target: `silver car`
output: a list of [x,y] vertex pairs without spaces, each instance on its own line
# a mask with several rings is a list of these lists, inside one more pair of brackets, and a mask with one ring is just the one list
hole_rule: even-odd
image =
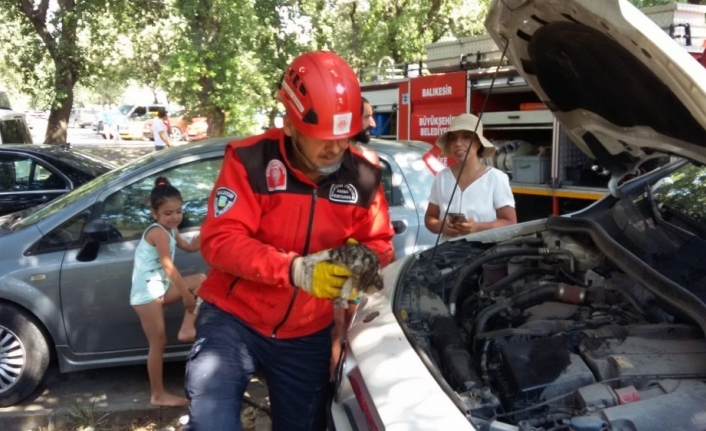
[[[12,405],[27,396],[43,379],[51,356],[56,355],[61,372],[111,366],[145,363],[148,344],[136,314],[128,304],[134,253],[142,232],[150,224],[149,195],[157,176],[165,176],[181,191],[184,201],[184,219],[179,231],[188,239],[196,234],[206,215],[208,197],[221,165],[227,137],[149,154],[100,177],[32,212],[14,213],[0,218],[0,406]],[[424,144],[387,141],[376,141],[371,144],[381,158],[383,185],[390,207],[398,257],[429,247],[435,238],[423,226],[423,216],[433,176],[420,157],[430,148]],[[165,308],[167,331],[166,360],[183,359],[190,348],[189,344],[178,343],[176,336],[184,312],[180,306]],[[206,272],[207,268],[199,253],[176,251],[175,262],[183,275]]]

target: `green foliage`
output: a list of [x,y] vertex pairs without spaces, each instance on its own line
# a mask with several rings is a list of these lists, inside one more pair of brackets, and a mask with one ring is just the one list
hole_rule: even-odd
[[[50,140],[61,141],[61,121],[67,119],[71,104],[117,104],[128,84],[135,83],[150,88],[155,95],[158,90],[166,90],[169,101],[208,114],[212,137],[227,133],[246,134],[263,125],[261,118],[273,119],[277,115],[276,90],[282,72],[291,59],[302,52],[314,49],[331,49],[343,56],[356,68],[376,65],[381,58],[389,57],[398,63],[425,59],[426,45],[438,41],[485,33],[483,22],[491,0],[253,0],[247,1],[215,0],[85,0],[63,1],[45,0],[0,0],[0,19],[5,29],[0,34],[0,59],[3,65],[19,65],[3,73],[1,84],[31,96],[32,108],[43,109],[51,106],[58,113],[50,118]],[[670,0],[630,0],[640,8],[674,2]]]

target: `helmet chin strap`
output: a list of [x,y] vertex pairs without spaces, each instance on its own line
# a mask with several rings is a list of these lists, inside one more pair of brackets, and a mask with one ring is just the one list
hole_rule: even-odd
[[295,148],[304,159],[309,166],[310,169],[314,169],[320,174],[326,176],[330,175],[338,171],[343,162],[342,158],[337,162],[331,165],[320,167],[311,161],[306,155],[298,140],[293,137],[292,139],[294,143]]

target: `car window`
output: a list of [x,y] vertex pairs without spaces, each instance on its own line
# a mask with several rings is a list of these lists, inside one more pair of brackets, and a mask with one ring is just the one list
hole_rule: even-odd
[[57,174],[55,174],[48,169],[31,158],[19,155],[0,155],[0,191],[32,191],[49,190],[66,189],[67,187],[64,180]]
[[138,117],[143,116],[147,114],[147,110],[145,106],[139,106],[135,108],[135,109],[130,115],[130,117]]
[[26,123],[23,119],[10,119],[6,120],[0,121],[0,143],[9,144],[19,144],[32,143],[31,133]]
[[680,214],[682,219],[687,218],[692,220],[701,226],[706,228],[706,167],[693,164],[687,164],[662,179],[652,186],[652,192],[655,200],[666,213],[668,208],[673,214]]
[[1,90],[0,91],[0,109],[12,109],[10,101],[8,96],[6,92]]
[[183,200],[183,220],[178,229],[201,226],[206,216],[207,208],[207,201],[222,162],[222,157],[212,159],[202,160],[178,166],[154,174],[130,185],[108,196],[104,201],[101,217],[110,226],[118,230],[122,239],[130,239],[139,238],[146,227],[150,225],[153,221],[150,210],[150,193],[158,176],[165,176],[181,192]]
[[388,163],[381,159],[380,163],[382,170],[382,184],[389,207],[390,206],[400,206],[404,205],[404,199],[399,186],[393,184],[393,173],[391,167]]
[[83,229],[92,211],[92,207],[89,207],[70,218],[55,228],[42,238],[33,251],[33,253],[40,253],[82,246],[81,238]]

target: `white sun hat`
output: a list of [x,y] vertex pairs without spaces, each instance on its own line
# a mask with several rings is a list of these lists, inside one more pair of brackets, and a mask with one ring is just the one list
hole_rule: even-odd
[[487,139],[483,135],[483,124],[477,116],[469,113],[465,113],[451,119],[449,129],[437,139],[436,143],[445,153],[447,149],[446,146],[448,143],[448,136],[449,132],[464,131],[474,132],[478,136],[483,147],[481,158],[489,158],[495,153],[496,149],[494,145]]

